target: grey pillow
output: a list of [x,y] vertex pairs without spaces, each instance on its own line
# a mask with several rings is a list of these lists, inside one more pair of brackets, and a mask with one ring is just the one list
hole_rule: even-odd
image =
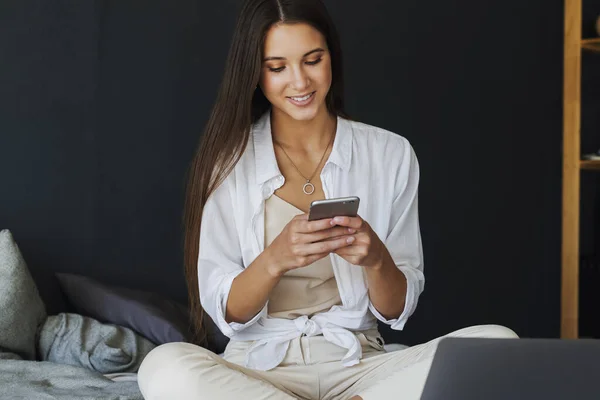
[[36,360],[36,333],[38,329],[46,319],[46,310],[23,257],[9,230],[0,230],[0,346],[7,351],[17,354],[27,360]]
[[104,374],[123,372],[137,372],[143,359],[155,346],[149,341],[127,328],[109,324],[103,324],[96,320],[76,314],[62,313],[55,316],[49,316],[40,331],[39,352],[42,361],[48,361],[63,364],[83,367]]
[[59,273],[57,276],[63,292],[77,313],[88,316],[103,322],[114,324],[129,328],[158,345],[171,342],[189,342],[191,338],[188,315],[184,306],[154,293],[106,285],[88,277],[73,274]]

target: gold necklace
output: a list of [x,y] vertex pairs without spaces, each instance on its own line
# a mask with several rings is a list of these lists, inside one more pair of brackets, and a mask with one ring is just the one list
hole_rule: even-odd
[[285,150],[280,144],[276,142],[277,146],[279,146],[294,167],[297,171],[307,182],[303,185],[303,190],[304,194],[308,195],[312,195],[315,190],[315,186],[310,182],[314,177],[318,171],[321,164],[326,154],[334,139],[335,133],[331,139],[322,156],[313,174],[309,178],[305,177],[299,169],[292,160]]

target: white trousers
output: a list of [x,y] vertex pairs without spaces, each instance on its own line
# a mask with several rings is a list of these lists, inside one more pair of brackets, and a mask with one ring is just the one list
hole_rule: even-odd
[[[277,367],[269,371],[258,371],[242,367],[246,351],[253,342],[230,341],[223,358],[201,347],[186,343],[172,343],[161,345],[148,354],[139,369],[138,380],[140,389],[146,400],[215,400],[260,400],[265,399],[282,400],[303,399],[318,400],[349,399],[358,394],[365,400],[404,399],[408,400],[419,399],[427,377],[437,345],[441,337],[420,345],[389,353],[374,339],[358,332],[358,337],[363,347],[363,357],[360,363],[351,367],[342,367],[340,360],[347,350],[326,341],[323,336],[301,337],[293,340],[283,362]],[[516,334],[510,329],[496,325],[481,325],[458,330],[445,336],[461,337],[516,338]]]

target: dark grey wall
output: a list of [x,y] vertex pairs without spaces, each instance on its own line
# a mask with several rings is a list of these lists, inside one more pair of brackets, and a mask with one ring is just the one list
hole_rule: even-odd
[[[415,343],[470,324],[498,323],[513,327],[520,335],[553,337],[559,335],[560,215],[562,49],[562,2],[557,0],[452,2],[331,0],[327,1],[341,34],[345,56],[348,110],[356,119],[400,133],[413,143],[421,163],[420,211],[425,255],[427,286],[416,314],[396,340]],[[185,172],[212,104],[223,67],[238,1],[95,1],[21,1],[0,2],[0,228],[11,228],[34,271],[65,271],[86,274],[109,282],[162,292],[182,301],[186,297],[181,264],[181,215]]]

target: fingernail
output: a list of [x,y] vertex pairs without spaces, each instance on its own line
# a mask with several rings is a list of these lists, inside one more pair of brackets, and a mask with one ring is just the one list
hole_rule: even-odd
[[336,224],[335,220],[332,219],[330,222],[330,226],[331,224],[332,226]]
[[347,239],[347,243],[349,243],[349,244],[353,242],[354,242],[355,238],[354,237],[350,237]]
[[356,230],[352,228],[348,228],[348,232],[352,234],[356,232]]

